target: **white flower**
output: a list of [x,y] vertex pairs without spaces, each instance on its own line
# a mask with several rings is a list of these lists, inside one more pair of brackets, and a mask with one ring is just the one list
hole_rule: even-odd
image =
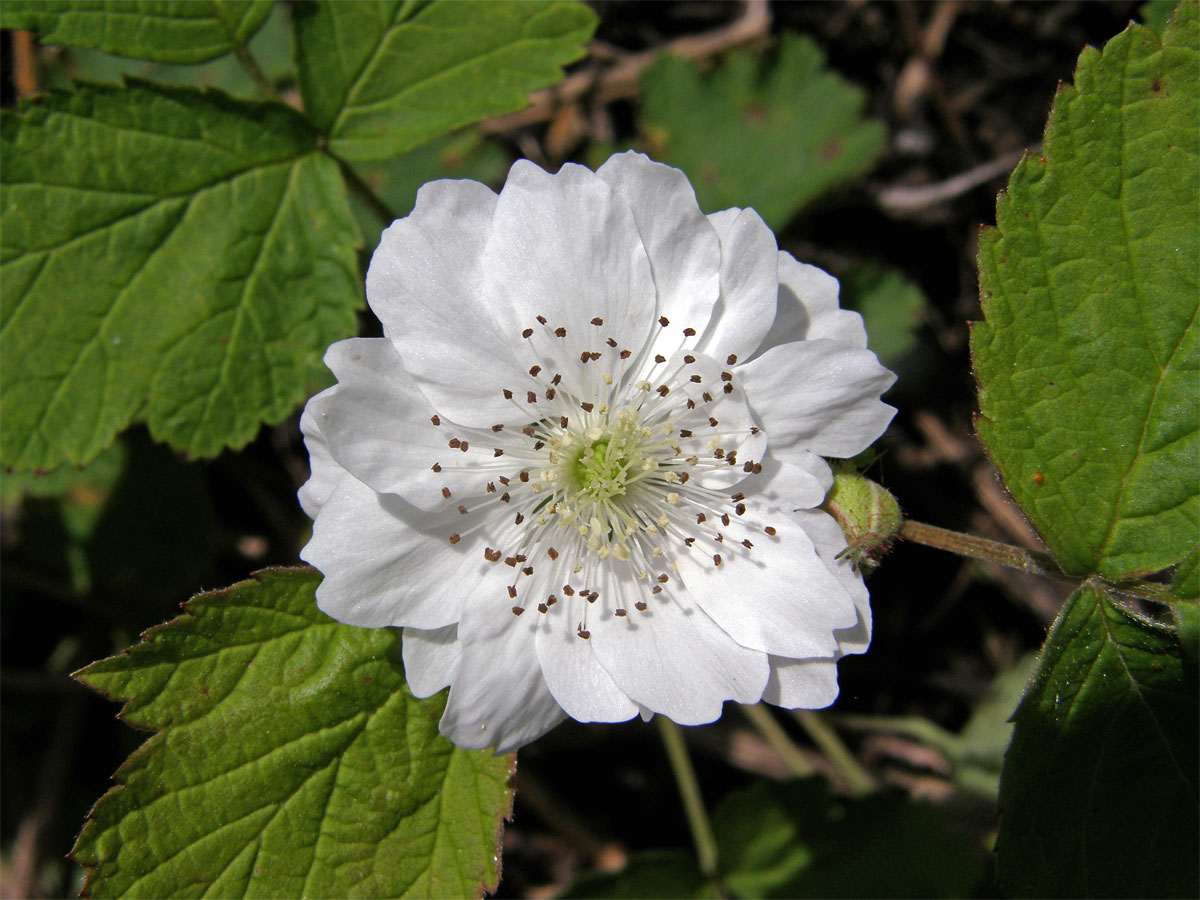
[[705,217],[683,173],[631,153],[613,157],[596,172],[568,163],[554,176],[525,161],[515,163],[500,195],[473,181],[437,181],[422,187],[413,213],[386,229],[367,274],[367,295],[387,337],[337,342],[325,357],[339,383],[309,401],[302,423],[313,471],[299,498],[316,523],[302,557],[324,573],[317,602],[333,618],[365,627],[404,626],[403,655],[409,686],[421,698],[451,686],[440,731],[462,747],[507,751],[532,740],[568,715],[580,721],[617,721],[660,712],[685,725],[713,721],[726,700],[810,708],[828,705],[837,696],[836,660],[866,650],[872,620],[861,577],[835,557],[847,544],[835,521],[817,509],[833,480],[825,457],[854,456],[881,434],[895,412],[878,398],[894,379],[868,349],[860,316],[838,309],[836,280],[778,250],[772,233],[753,210],[732,209]]

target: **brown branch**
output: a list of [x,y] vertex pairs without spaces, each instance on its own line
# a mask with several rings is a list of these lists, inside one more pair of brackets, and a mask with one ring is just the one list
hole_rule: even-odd
[[[479,126],[484,133],[497,134],[506,133],[528,125],[550,120],[559,107],[576,102],[589,93],[593,93],[596,101],[602,104],[636,95],[640,74],[666,53],[693,60],[707,59],[734,47],[760,40],[769,34],[771,14],[766,0],[745,0],[742,14],[727,26],[700,34],[678,38],[652,50],[617,57],[615,64],[605,69],[593,68],[575,73],[553,88],[537,92],[530,97],[531,105],[525,109],[508,115],[486,120]],[[612,48],[597,42],[592,44],[590,52],[594,59],[614,58]]]

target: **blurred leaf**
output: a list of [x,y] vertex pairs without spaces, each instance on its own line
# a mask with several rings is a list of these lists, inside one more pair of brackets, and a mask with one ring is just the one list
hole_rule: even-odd
[[[441,178],[471,179],[485,183],[501,181],[508,169],[510,159],[499,146],[482,138],[478,131],[470,131],[444,136],[390,159],[356,165],[357,172],[398,219],[407,216],[415,204],[416,193],[423,184]],[[363,234],[364,246],[371,250],[377,245],[381,231],[387,225],[359,203],[354,203],[353,208]]]
[[0,7],[1,27],[30,30],[39,34],[43,43],[95,48],[120,56],[171,63],[198,63],[229,53],[237,46],[243,46],[270,13],[271,0],[211,0],[201,3],[190,0],[6,0]]
[[[73,46],[60,55],[56,65],[48,66],[43,73],[46,87],[73,91],[75,82],[83,81],[122,84],[126,77],[148,79],[158,83],[197,87],[214,87],[239,96],[258,97],[260,89],[244,65],[235,56],[227,54],[203,64],[173,64],[114,56],[99,50]],[[270,83],[286,83],[294,73],[289,4],[277,2],[270,4],[268,17],[245,45]]]
[[280,104],[247,104],[219,94],[136,83],[126,90],[87,85],[72,95],[55,94],[2,118],[4,267],[0,268],[0,355],[4,410],[1,428],[4,464],[28,470],[89,461],[135,418],[147,420],[154,438],[201,457],[251,440],[262,422],[279,422],[299,405],[322,374],[320,355],[328,344],[353,332],[362,290],[353,248],[359,240],[335,162],[317,152],[315,136],[296,112]]
[[722,896],[700,873],[694,857],[685,851],[668,850],[645,852],[631,856],[623,870],[614,873],[604,872],[587,873],[574,879],[560,895],[565,900],[638,900],[643,897],[649,900],[705,900]]
[[1179,634],[1173,629],[1141,619],[1112,602],[1097,585],[1087,584],[1071,596],[1048,638],[1032,686],[1016,714],[1016,724],[1001,783],[997,854],[1001,885],[1009,896],[1196,896],[1200,889],[1197,852],[1200,838],[1197,774],[1200,760],[1197,720],[1200,708],[1197,666],[1185,664]]
[[1138,17],[1142,23],[1161,34],[1168,23],[1176,7],[1176,0],[1148,0],[1138,9]]
[[869,338],[869,345],[886,367],[893,368],[916,344],[916,334],[927,300],[921,288],[895,270],[883,269],[873,265],[864,265],[855,267],[840,275],[842,306],[858,311],[863,316]]
[[84,683],[126,704],[121,717],[136,727],[159,730],[117,772],[118,783],[95,806],[72,854],[91,870],[85,892],[92,897],[245,896],[397,897],[477,896],[497,883],[499,831],[512,802],[508,781],[515,758],[458,750],[436,732],[445,696],[417,702],[405,688],[398,631],[341,626],[318,611],[313,594],[321,576],[309,569],[276,569],[222,591],[199,595],[185,606],[187,615],[147,632],[143,642],[121,656],[97,662],[77,675]]
[[732,207],[753,207],[774,230],[783,227],[798,210],[825,191],[866,171],[886,140],[884,125],[860,118],[865,92],[825,68],[823,54],[809,38],[785,33],[773,69],[765,73],[758,54],[746,51],[731,54],[721,69],[705,79],[691,62],[666,56],[642,75],[643,102],[642,125],[652,157],[685,170],[705,213]]
[[1088,47],[1079,58],[1075,87],[1060,87],[1046,131],[1044,158],[1024,158],[997,204],[997,226],[982,236],[979,263],[985,322],[975,323],[970,342],[980,388],[978,429],[1008,488],[1069,573],[1098,573],[1118,580],[1174,565],[1195,545],[1200,514],[1200,407],[1196,402],[1200,237],[1195,225],[1200,218],[1200,51],[1196,4],[1185,4],[1161,40],[1150,30],[1133,24],[1099,51]]
[[582,56],[596,23],[596,14],[578,2],[517,0],[500,3],[472,0],[425,3],[395,0],[368,3],[320,2],[299,5],[294,14],[300,89],[307,115],[330,139],[330,148],[341,157],[356,160],[388,158],[467,123],[524,108],[528,93],[556,82],[562,78],[562,66]]
[[822,778],[784,784],[761,783],[725,798],[712,817],[725,883],[737,896],[775,898],[950,897],[969,896],[983,879],[982,853],[965,837],[952,833],[942,808],[886,791],[853,802],[832,798]]
[[987,699],[977,706],[962,729],[951,759],[953,766],[952,778],[957,784],[994,798],[998,792],[1000,775],[1006,750],[1010,743],[1013,730],[1012,716],[1022,698],[1037,661],[1036,653],[1028,653],[1011,668],[1001,672],[993,679]]

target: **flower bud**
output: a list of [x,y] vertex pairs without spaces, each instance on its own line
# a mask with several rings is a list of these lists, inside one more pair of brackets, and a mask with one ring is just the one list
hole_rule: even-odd
[[887,552],[901,529],[903,518],[898,503],[892,494],[875,482],[863,476],[849,464],[834,465],[834,484],[821,507],[836,519],[841,527],[848,543],[847,547],[838,554],[837,558],[847,558],[854,569],[869,572],[877,566],[879,558]]

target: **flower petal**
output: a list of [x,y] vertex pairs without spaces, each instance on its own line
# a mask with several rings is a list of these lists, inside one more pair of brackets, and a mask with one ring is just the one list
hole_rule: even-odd
[[[524,328],[535,329],[530,341],[543,367],[562,374],[566,385],[578,388],[580,353],[601,350],[607,339],[636,352],[643,347],[655,321],[655,287],[648,258],[633,215],[627,203],[605,181],[584,167],[567,163],[553,176],[526,160],[514,163],[496,206],[494,226],[481,260],[487,275],[478,303],[500,324],[499,333],[488,336],[492,343],[520,343]],[[565,329],[561,338],[551,329]],[[540,328],[538,315],[548,320]]]
[[769,674],[766,654],[741,647],[686,597],[680,602],[663,597],[650,599],[648,611],[609,621],[591,630],[596,655],[621,690],[634,701],[683,725],[703,724],[719,718],[725,700],[749,703],[758,701]]
[[[390,340],[369,338],[340,341],[326,351],[325,362],[339,380],[335,395],[327,391],[311,400],[305,412],[318,424],[332,457],[359,480],[380,493],[398,494],[421,509],[432,510],[446,506],[445,487],[456,497],[483,489],[478,458],[448,448],[447,442],[454,434],[451,422],[441,420],[407,371]],[[437,463],[437,473],[430,469]]]
[[769,331],[776,313],[778,289],[778,250],[774,235],[754,210],[734,208],[710,215],[709,220],[717,231],[721,241],[721,294],[708,328],[701,336],[696,348],[722,361],[731,354],[748,360]]
[[[301,552],[301,557],[326,575],[317,592],[318,606],[335,619],[365,628],[398,625],[429,629],[442,627],[460,619],[466,596],[505,596],[505,576],[484,560],[476,541],[466,540],[452,547],[441,534],[449,534],[449,526],[439,531],[429,518],[394,495],[380,495],[351,475],[344,476],[314,522],[313,537]],[[421,527],[428,524],[433,534]]]
[[644,155],[632,151],[612,156],[596,173],[629,205],[649,258],[657,294],[657,312],[675,327],[655,334],[649,353],[669,356],[681,345],[683,327],[691,327],[701,334],[707,325],[720,291],[720,241],[715,230],[700,210],[693,190],[684,173],[675,168],[654,162]]
[[788,252],[780,251],[778,255],[779,288],[776,317],[771,329],[757,351],[756,356],[775,346],[795,341],[825,339],[838,340],[859,348],[867,348],[867,336],[862,317],[855,311],[839,309],[839,285],[837,280],[817,267],[798,262]]
[[463,653],[438,730],[457,745],[469,749],[495,748],[497,756],[538,738],[564,718],[565,714],[547,687],[534,646],[538,622],[529,616],[517,617],[504,605],[493,603],[475,603],[469,605],[458,627]]
[[775,655],[797,658],[837,656],[839,645],[834,633],[836,629],[854,626],[858,615],[850,595],[821,559],[804,528],[789,513],[781,511],[763,521],[777,532],[773,535],[759,531],[751,536],[752,549],[728,539],[720,545],[721,565],[715,565],[709,548],[697,544],[674,558],[687,595],[741,646]]
[[368,270],[366,284],[368,302],[405,362],[405,366],[439,412],[467,425],[491,424],[512,410],[499,391],[502,385],[515,383],[524,373],[514,349],[520,337],[504,330],[505,321],[480,302],[485,280],[482,258],[498,200],[490,189],[473,181],[434,181],[420,188],[413,213],[386,228]]
[[536,651],[549,690],[570,717],[582,722],[613,722],[627,720],[637,714],[638,708],[618,687],[596,658],[591,641],[579,638],[568,620],[566,604],[558,604],[542,617],[536,637]]
[[822,709],[833,703],[839,694],[836,661],[827,659],[790,659],[771,656],[771,675],[763,695],[763,701],[788,709]]
[[757,417],[770,438],[772,449],[798,446],[828,457],[848,458],[862,451],[883,433],[896,411],[878,398],[895,380],[895,375],[881,365],[871,351],[849,347],[841,341],[821,340],[795,342],[774,347],[740,368],[747,396]]
[[823,458],[804,450],[793,449],[788,452],[783,462],[776,453],[768,456],[755,493],[775,508],[791,510],[812,508],[821,505],[833,483],[833,472]]
[[427,630],[408,627],[403,630],[402,651],[406,681],[413,695],[418,698],[429,697],[450,685],[461,659],[461,648],[457,636],[457,625],[449,625],[442,628]]
[[[310,459],[310,477],[299,490],[298,496],[301,507],[308,516],[315,519],[343,475],[345,470],[332,458],[327,441],[310,409],[306,407],[301,417],[300,427]],[[311,399],[332,395],[337,389],[335,385]]]
[[858,621],[851,627],[837,630],[837,637],[842,655],[864,653],[869,646],[872,632],[872,614],[869,602],[869,592],[861,576],[846,558],[836,558],[847,547],[847,541],[841,528],[829,514],[817,509],[805,509],[794,512],[795,518],[811,538],[821,559],[851,597],[858,614]]

